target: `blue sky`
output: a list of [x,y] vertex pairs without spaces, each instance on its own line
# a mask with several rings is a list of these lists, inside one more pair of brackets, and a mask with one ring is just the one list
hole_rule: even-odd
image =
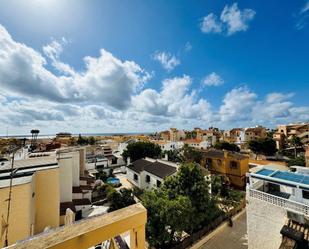
[[171,126],[188,129],[197,126],[205,128],[211,125],[224,129],[240,126],[244,127],[260,124],[273,127],[277,124],[309,120],[309,71],[309,1],[204,1],[164,0],[148,1],[50,0],[8,1],[0,0],[0,124],[0,134],[5,134],[7,129],[12,133],[28,133],[29,129],[36,127],[46,134],[60,131],[83,132],[106,132],[153,131],[165,129]]

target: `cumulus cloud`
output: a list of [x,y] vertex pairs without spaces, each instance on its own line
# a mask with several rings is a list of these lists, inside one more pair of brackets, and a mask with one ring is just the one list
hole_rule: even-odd
[[104,103],[117,109],[127,109],[131,101],[131,96],[152,76],[133,61],[122,61],[107,51],[101,48],[99,57],[89,57],[84,57],[85,69],[80,72],[74,71],[70,66],[59,61],[59,57],[63,49],[59,42],[55,41],[43,47],[43,51],[48,58],[52,60],[52,65],[56,67],[59,71],[68,74],[59,76],[46,69],[46,59],[38,52],[29,47],[24,44],[14,41],[5,28],[0,25],[0,74],[1,88],[11,92],[23,96],[43,98],[47,100],[61,102],[69,102]]
[[220,75],[219,75],[214,72],[211,73],[204,78],[203,83],[204,85],[209,86],[219,86],[223,84],[224,84],[224,80],[222,79]]
[[[200,96],[200,92],[195,88],[194,79],[188,75],[166,78],[159,82],[157,89],[147,88],[145,84],[152,76],[134,61],[121,60],[102,48],[97,57],[84,57],[85,67],[80,71],[75,70],[68,64],[61,61],[61,56],[67,43],[63,38],[59,41],[53,40],[42,48],[41,53],[22,43],[14,41],[5,28],[0,25],[0,133],[5,133],[6,127],[19,133],[24,133],[35,127],[46,133],[65,131],[82,133],[87,132],[109,132],[150,131],[161,130],[174,126],[188,129],[198,126],[204,127],[210,125],[222,128],[260,124],[268,125],[296,121],[309,121],[309,107],[295,105],[292,100],[294,94],[276,92],[261,96],[246,87],[237,87],[232,89],[223,96],[222,104],[218,106],[212,106],[205,96]],[[222,78],[214,72],[204,79],[206,85],[218,85],[223,84]]]
[[212,13],[211,13],[204,17],[201,23],[201,31],[204,33],[221,33],[222,31],[222,24],[218,19],[216,15]]
[[145,112],[149,113],[153,115],[158,115],[170,117],[191,118],[195,118],[199,119],[208,120],[211,116],[211,106],[205,99],[197,97],[195,92],[190,90],[190,86],[192,83],[192,78],[186,75],[180,77],[176,77],[164,80],[162,86],[161,91],[157,91],[152,89],[146,89],[138,95],[134,97],[134,106],[136,110]]
[[249,22],[253,20],[255,16],[256,12],[251,9],[244,9],[242,10],[238,8],[238,4],[235,3],[230,6],[226,5],[222,11],[220,17],[220,19],[213,13],[208,14],[207,16],[203,17],[201,24],[201,31],[204,33],[222,33],[228,35],[228,36],[241,31],[246,31],[249,27]]
[[169,72],[173,70],[174,68],[180,64],[180,60],[174,55],[171,54],[167,52],[161,52],[157,51],[153,56],[153,59],[161,64],[163,68]]
[[220,108],[219,112],[221,120],[225,122],[232,121],[245,121],[249,119],[250,119],[250,115],[248,115],[248,114],[254,105],[257,98],[257,95],[249,90],[247,87],[238,87],[240,88],[235,88],[233,89],[224,96],[223,100],[223,104]]

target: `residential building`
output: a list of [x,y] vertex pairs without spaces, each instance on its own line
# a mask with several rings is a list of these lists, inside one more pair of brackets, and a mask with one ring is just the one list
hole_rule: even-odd
[[163,140],[170,140],[170,131],[166,130],[168,131],[163,131],[159,133],[159,137]]
[[259,126],[257,126],[255,127],[246,128],[245,131],[245,136],[244,138],[245,142],[249,142],[249,141],[258,139],[262,138],[266,138],[267,134],[267,129],[265,127]]
[[203,159],[208,170],[213,174],[218,174],[224,177],[227,182],[239,188],[244,188],[245,186],[246,173],[249,172],[249,158],[239,153],[221,150],[210,149],[206,151],[202,151],[203,155]]
[[147,158],[143,159],[139,159],[128,165],[127,170],[126,176],[128,180],[134,185],[141,189],[149,189],[159,187],[163,182],[165,178],[172,175],[176,173],[178,168],[178,164],[163,160]]
[[152,140],[154,141],[150,141],[160,146],[162,151],[165,151],[176,150],[174,149],[178,150],[182,148],[184,144],[184,142],[180,141],[174,141],[158,140]]
[[221,135],[220,131],[216,128],[210,128],[207,130],[203,130],[199,128],[194,128],[194,130],[196,133],[196,139],[202,140],[203,141],[207,141],[209,145],[210,146],[214,146],[219,139],[220,139]]
[[173,141],[177,141],[184,140],[186,137],[186,135],[184,130],[179,130],[175,128],[170,128],[170,140]]
[[293,136],[298,136],[303,144],[308,144],[309,142],[309,122],[307,123],[293,124],[285,125],[281,125],[277,126],[277,129],[273,137],[276,141],[277,149],[282,149],[284,144],[290,145],[291,140]]
[[[261,167],[253,173],[248,174],[249,182],[246,189],[247,211],[247,222],[248,244],[249,249],[289,248],[308,248],[308,238],[309,212],[309,169],[302,167],[293,167],[297,172],[292,172],[277,170],[272,170],[265,167]],[[284,247],[288,241],[291,247]]]
[[191,147],[198,149],[206,149],[210,147],[211,145],[212,144],[207,141],[205,141],[198,139],[187,139],[183,141],[184,143],[185,144],[186,144]]
[[[54,228],[59,226],[59,222],[60,212],[59,208],[60,202],[60,181],[59,183],[60,172],[56,157],[41,157],[15,161],[13,170],[11,170],[11,163],[10,161],[0,167],[0,216],[4,219],[1,223],[6,222],[9,200],[10,182],[11,174],[13,174],[10,205],[10,213],[8,223],[8,244],[12,244],[19,240],[21,240],[33,235],[43,232],[46,227]],[[5,236],[1,236],[1,245],[4,245]]]

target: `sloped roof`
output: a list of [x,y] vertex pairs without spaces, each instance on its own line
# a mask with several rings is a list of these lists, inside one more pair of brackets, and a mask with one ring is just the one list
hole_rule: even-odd
[[164,178],[173,174],[177,171],[177,167],[172,166],[168,164],[166,164],[160,161],[150,161],[143,159],[139,159],[135,161],[128,167],[128,168],[138,173],[145,171],[150,173],[161,178]]
[[146,165],[144,170],[147,172],[148,172],[161,178],[164,178],[173,174],[177,171],[177,168],[160,162],[156,162],[149,164]]
[[138,173],[139,173],[144,170],[145,166],[148,164],[153,163],[144,159],[139,159],[135,161],[128,167],[128,168]]

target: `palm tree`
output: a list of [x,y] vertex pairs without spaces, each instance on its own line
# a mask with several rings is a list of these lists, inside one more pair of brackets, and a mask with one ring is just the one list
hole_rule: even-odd
[[294,149],[294,156],[296,159],[297,155],[297,147],[302,146],[302,144],[301,140],[298,136],[294,135],[293,135],[291,139],[291,144],[293,145]]

